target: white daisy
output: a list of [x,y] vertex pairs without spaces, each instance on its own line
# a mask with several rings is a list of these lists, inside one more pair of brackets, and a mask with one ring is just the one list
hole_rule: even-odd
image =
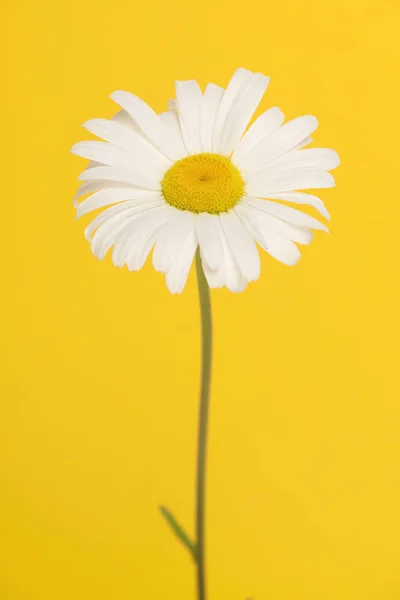
[[278,107],[268,109],[245,131],[269,83],[269,77],[238,68],[225,90],[210,82],[203,93],[196,81],[176,81],[176,100],[170,100],[168,111],[158,115],[142,100],[128,92],[116,91],[110,97],[123,109],[110,120],[92,118],[83,127],[105,141],[79,142],[73,146],[72,153],[92,161],[78,179],[85,181],[76,195],[77,218],[98,208],[105,208],[86,229],[85,234],[96,257],[102,260],[111,248],[113,264],[135,271],[143,266],[152,248],[154,269],[166,273],[166,284],[173,294],[183,290],[198,245],[204,270],[210,288],[226,286],[232,292],[240,292],[260,275],[260,260],[256,243],[278,260],[288,265],[295,265],[301,256],[296,244],[309,244],[313,238],[312,229],[327,231],[327,227],[314,218],[277,201],[313,206],[326,219],[330,215],[319,197],[294,190],[334,187],[334,178],[328,171],[338,166],[340,161],[336,152],[329,149],[302,149],[311,142],[310,136],[319,124],[314,116],[302,116],[283,125],[284,116]]

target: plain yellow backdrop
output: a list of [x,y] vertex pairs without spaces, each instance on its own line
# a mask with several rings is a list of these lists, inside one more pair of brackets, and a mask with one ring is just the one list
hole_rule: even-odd
[[162,112],[173,93],[174,80],[189,78],[225,85],[239,65],[271,76],[271,84],[259,110],[278,104],[288,118],[315,113],[321,124],[314,137],[316,145],[336,148],[342,157],[336,188],[320,193],[332,213],[331,234],[318,234],[296,268],[287,268],[263,254],[261,279],[238,296],[221,289],[212,292],[215,327],[215,350],[209,460],[207,555],[210,600],[386,600],[400,599],[400,550],[399,217],[399,4],[397,0],[281,0],[203,0],[198,3],[181,0],[67,0],[1,0],[1,134],[2,196],[1,388],[0,597],[5,600],[195,600],[194,571],[189,558],[157,513],[157,505],[165,502],[193,533],[194,474],[199,366],[199,318],[194,271],[182,296],[170,296],[162,277],[148,263],[138,275],[114,268],[109,260],[97,262],[82,235],[89,216],[75,223],[72,202],[85,161],[68,154],[72,144],[87,137],[79,125],[91,117],[109,117],[117,110],[108,95],[117,88],[131,90]]

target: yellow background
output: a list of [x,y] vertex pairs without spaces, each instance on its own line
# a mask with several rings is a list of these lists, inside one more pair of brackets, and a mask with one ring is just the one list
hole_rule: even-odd
[[392,600],[400,598],[400,551],[399,218],[399,4],[397,0],[283,0],[279,2],[206,0],[196,3],[180,0],[70,0],[60,4],[51,0],[1,0],[1,16],[2,288],[1,392],[0,597],[5,600],[190,600],[196,598],[191,561],[157,513],[158,503],[166,503],[193,532],[194,470],[199,368],[199,319],[194,271],[182,296],[169,295],[162,276],[149,265],[134,275],[93,258],[82,233],[89,216],[75,223],[72,202],[85,161],[68,154],[73,143],[86,137],[79,125],[90,117],[110,117],[117,109],[108,96],[115,89],[131,89],[161,113],[173,91],[173,80],[191,78],[224,85],[239,65],[271,75],[271,84],[260,110],[278,104],[288,118],[315,113],[320,122],[315,145],[337,148],[342,158],[335,189],[320,193],[332,213],[331,235],[318,234],[297,267],[290,269],[263,255],[261,279],[241,295],[218,290],[212,293],[215,324],[215,354],[211,419],[207,538],[210,600]]

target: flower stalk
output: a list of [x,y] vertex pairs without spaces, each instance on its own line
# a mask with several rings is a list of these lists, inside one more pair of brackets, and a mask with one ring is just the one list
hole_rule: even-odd
[[209,404],[212,355],[212,323],[210,293],[209,287],[204,274],[199,249],[198,247],[196,254],[196,267],[201,317],[202,337],[202,365],[200,395],[198,437],[197,464],[196,507],[196,543],[198,600],[206,600],[205,556],[205,504],[207,448]]
[[202,359],[198,429],[197,464],[196,497],[196,512],[195,516],[196,528],[196,541],[193,543],[170,510],[164,506],[159,507],[161,513],[177,537],[186,547],[192,556],[197,568],[197,600],[206,600],[205,548],[205,509],[208,424],[210,388],[212,356],[212,323],[210,293],[209,287],[203,271],[199,248],[196,252],[196,266],[201,320],[202,342]]

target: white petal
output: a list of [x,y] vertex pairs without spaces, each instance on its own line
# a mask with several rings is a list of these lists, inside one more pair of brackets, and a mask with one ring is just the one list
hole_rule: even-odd
[[268,167],[275,170],[280,170],[304,168],[310,168],[330,171],[340,165],[340,159],[337,153],[333,150],[329,149],[312,148],[288,153],[274,162],[269,164]]
[[200,115],[203,98],[199,85],[195,80],[188,81],[176,81],[176,92],[177,108],[179,116],[183,140],[188,154],[196,154],[202,151],[200,139]]
[[293,203],[307,205],[311,206],[317,210],[322,216],[329,220],[330,219],[330,215],[324,204],[321,199],[316,196],[300,192],[293,191],[291,192],[282,192],[275,194],[271,194],[267,197],[270,199],[274,199],[287,201]]
[[326,171],[313,169],[296,169],[284,171],[266,170],[255,173],[246,173],[244,177],[247,193],[252,196],[268,197],[272,194],[297,190],[317,188],[329,188],[335,186],[335,181],[332,175]]
[[213,152],[213,141],[215,122],[224,92],[223,88],[211,83],[207,85],[203,98],[200,120],[200,134],[202,150],[204,152]]
[[215,123],[213,147],[215,153],[221,153],[224,127],[229,114],[234,104],[247,88],[254,77],[253,73],[247,70],[240,68],[235,72],[228,85],[224,93],[217,116]]
[[255,241],[274,258],[289,266],[294,266],[299,260],[301,256],[300,252],[295,244],[277,231],[274,227],[269,226],[266,222],[258,218],[252,210],[250,206],[240,205],[240,211]]
[[225,285],[229,291],[234,293],[238,293],[242,292],[246,288],[248,284],[247,280],[243,277],[239,268],[237,265],[232,252],[228,246],[225,251]]
[[291,266],[295,266],[301,258],[301,253],[295,244],[291,241],[284,238],[274,231],[270,230],[271,231],[265,232],[265,236],[260,236],[256,234],[255,238],[258,243],[262,247],[273,257],[284,264]]
[[94,160],[102,164],[110,166],[118,166],[130,169],[132,165],[132,158],[127,151],[117,146],[103,142],[93,141],[82,141],[73,145],[71,152],[76,155],[87,159]]
[[260,260],[257,248],[247,230],[241,221],[233,211],[220,213],[220,221],[229,246],[240,270],[244,278],[248,281],[252,281],[257,280],[260,274]]
[[317,220],[317,219],[290,207],[278,203],[251,197],[247,197],[242,200],[242,203],[250,205],[269,214],[277,217],[292,224],[297,226],[320,230],[328,232],[328,228]]
[[[164,203],[158,202],[140,204],[140,201],[132,201],[133,205],[125,210],[129,203],[124,203],[111,208],[105,211],[98,216],[91,225],[93,232],[95,224],[97,228],[91,238],[91,249],[94,255],[100,260],[104,258],[108,251],[116,242],[121,231],[123,231],[131,221],[139,215],[148,211],[154,210],[155,208],[162,207]],[[99,224],[102,217],[103,221]]]
[[143,133],[164,155],[173,160],[176,160],[176,158],[173,147],[169,142],[167,133],[163,124],[159,117],[144,101],[130,93],[125,91],[116,91],[111,94],[111,98],[125,110],[127,111]]
[[165,127],[168,135],[171,142],[174,146],[174,150],[177,160],[183,158],[188,155],[183,141],[178,114],[177,114],[176,110],[169,110],[165,112],[160,114],[159,116]]
[[196,221],[196,229],[201,255],[211,269],[216,269],[222,264],[224,255],[219,224],[220,219],[218,215],[213,215],[205,212],[198,215]]
[[243,276],[227,240],[225,233],[223,232],[222,237],[224,249],[224,262],[223,266],[224,270],[225,285],[227,289],[234,293],[242,292],[247,286],[248,282]]
[[111,217],[100,226],[97,229],[91,240],[90,248],[96,259],[103,260],[108,252],[117,241],[119,233],[126,228],[126,227],[136,215],[137,211],[132,214],[128,213],[115,215]]
[[147,198],[149,202],[160,199],[159,193],[154,191],[146,191],[129,187],[122,188],[110,188],[101,190],[94,193],[87,199],[80,203],[77,208],[76,219],[92,211],[106,206],[124,201]]
[[165,203],[164,204],[139,213],[132,219],[127,224],[120,232],[113,248],[112,259],[115,266],[121,267],[132,258],[131,266],[133,271],[136,259],[140,259],[140,252],[142,248],[141,243],[153,234],[157,230],[158,226],[164,224],[173,213],[172,207]]
[[147,169],[155,168],[159,175],[162,174],[173,165],[172,161],[166,158],[154,145],[149,142],[142,136],[138,134],[132,129],[115,121],[104,119],[92,119],[82,124],[86,129],[95,135],[110,143],[125,149],[132,153],[140,165],[144,164]]
[[[137,201],[130,201],[118,204],[111,207],[103,211],[94,218],[86,228],[84,234],[86,239],[90,241],[91,237],[98,227],[110,219],[115,217],[120,214],[125,213],[121,218],[124,218],[132,212],[138,212]],[[161,202],[158,203],[161,205]]]
[[225,121],[222,133],[221,153],[226,156],[230,155],[240,140],[247,127],[249,122],[258,106],[264,94],[269,82],[270,78],[258,73],[253,76],[253,77],[245,92],[241,95],[233,105]]
[[191,212],[177,210],[163,230],[157,241],[153,254],[153,265],[155,270],[166,273],[171,267],[177,258],[181,249],[193,226],[194,219]]
[[[225,254],[224,250],[224,260],[221,266],[216,269],[211,269],[208,265],[204,258],[202,258],[202,265],[205,276],[208,284],[210,288],[222,288],[225,284],[226,275]],[[242,279],[239,269],[236,267],[240,280]],[[224,243],[226,246],[226,241],[224,238]]]
[[[95,141],[77,142],[72,148],[71,152],[82,157],[95,160],[105,165],[125,169],[146,178],[147,181],[152,182],[153,185],[161,180],[165,171],[159,166],[158,169],[155,163],[139,156],[125,149],[110,143]],[[89,170],[93,171],[95,167]]]
[[91,193],[98,190],[103,189],[114,186],[117,187],[123,185],[115,182],[106,182],[98,180],[92,180],[94,181],[83,182],[79,187],[73,201],[73,205],[75,208],[78,206],[79,202],[78,203],[79,198],[83,196]]
[[113,181],[121,183],[129,184],[149,190],[161,191],[161,187],[160,182],[155,182],[149,179],[144,175],[140,173],[136,173],[120,167],[102,166],[96,166],[98,167],[93,167],[82,172],[78,179],[87,181],[96,180]]
[[[216,219],[213,224],[216,230],[216,235],[221,243],[222,253],[222,259],[221,263],[217,268],[213,269],[209,266],[200,248],[200,252],[203,270],[209,286],[212,288],[220,288],[225,285],[227,273],[227,264],[231,258],[235,271],[241,284],[243,278],[230,252],[220,221],[219,215],[216,215]],[[196,226],[198,223],[198,216],[197,221]]]
[[265,138],[280,127],[284,120],[284,115],[278,107],[274,107],[261,114],[250,127],[239,142],[234,151],[232,157],[232,162],[241,168],[245,168],[247,155],[259,141]]
[[122,109],[110,118],[111,120],[127,127],[148,141],[141,130],[136,123],[132,118],[128,112]]
[[139,228],[135,228],[135,233],[131,236],[126,257],[126,262],[129,270],[132,271],[140,270],[145,262],[151,249],[167,223],[173,218],[174,212],[170,207],[166,207],[166,209],[154,211],[149,215],[149,220],[143,220]]
[[223,248],[223,263],[216,269],[211,269],[204,259],[202,261],[203,269],[208,283],[211,288],[219,288],[225,285],[231,292],[238,293],[245,289],[248,283],[246,279],[243,276],[240,270],[229,246],[220,221],[218,216],[218,232]]
[[129,185],[130,188],[134,190],[141,190],[143,196],[148,191],[141,188],[135,187],[135,186],[119,182],[103,180],[98,180],[94,179],[96,180],[87,181],[81,184],[78,189],[73,202],[73,206],[77,207],[79,203],[78,200],[83,196],[87,195],[96,191],[113,188],[125,188]]
[[181,293],[184,289],[197,246],[197,240],[194,221],[194,214],[193,217],[193,224],[189,234],[181,247],[177,257],[168,271],[166,277],[166,284],[171,293]]
[[239,203],[235,208],[235,212],[240,216],[244,223],[250,222],[252,226],[252,229],[258,229],[262,234],[266,231],[274,230],[278,234],[287,239],[307,246],[313,240],[313,234],[310,229],[303,227],[299,227],[289,223],[258,209],[246,204]]
[[302,116],[287,123],[267,137],[259,141],[248,154],[245,166],[246,170],[257,171],[263,168],[270,162],[276,159],[292,149],[312,133],[318,127],[318,122],[316,118],[312,116]]
[[127,264],[129,271],[137,271],[141,269],[146,261],[149,254],[165,226],[165,220],[163,221],[159,220],[153,227],[153,231],[149,235],[148,233],[146,238],[142,239],[140,245],[136,245],[135,249],[131,252],[127,260]]

